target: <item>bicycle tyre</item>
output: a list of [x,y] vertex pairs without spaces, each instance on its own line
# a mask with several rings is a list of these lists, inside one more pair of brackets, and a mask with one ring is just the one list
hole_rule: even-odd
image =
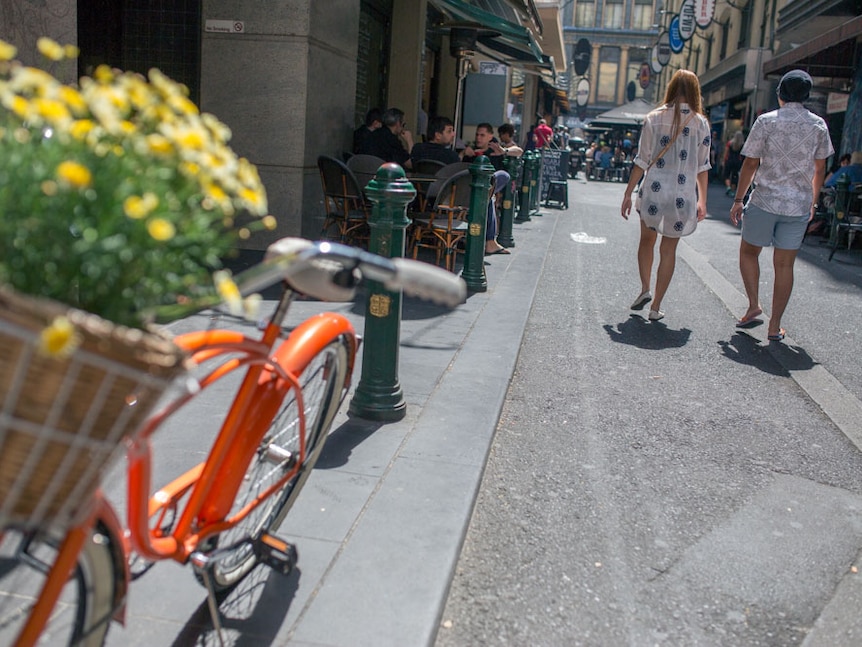
[[[327,345],[310,360],[299,375],[306,414],[306,459],[293,478],[286,482],[280,491],[274,494],[239,524],[210,542],[212,549],[217,545],[228,546],[245,537],[254,537],[263,532],[275,532],[281,524],[317,460],[330,427],[339,407],[348,372],[352,344],[345,336],[339,336]],[[298,434],[291,433],[300,426],[293,388],[287,394],[243,480],[243,484],[234,502],[233,511],[238,510],[259,491],[267,487],[267,481],[276,480],[279,475],[273,465],[266,460],[267,448],[274,445],[283,450],[298,451]],[[226,553],[221,553],[208,569],[210,581],[216,593],[226,593],[235,587],[257,564],[258,560],[250,544],[242,544]],[[202,576],[196,573],[199,583],[204,584]]]
[[[113,555],[104,534],[95,528],[86,541],[79,555],[74,573],[65,587],[49,622],[39,638],[39,645],[73,645],[77,647],[102,647],[107,634],[113,609],[115,579]],[[18,531],[6,530],[0,548],[0,644],[10,644],[22,627],[45,579],[44,573],[14,556],[6,554],[6,549],[19,541],[22,536]],[[35,550],[42,554],[55,552],[59,541],[55,536],[38,535],[33,541]]]

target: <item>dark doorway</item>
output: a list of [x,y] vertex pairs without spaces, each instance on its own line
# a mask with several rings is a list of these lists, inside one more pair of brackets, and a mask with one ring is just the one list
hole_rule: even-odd
[[174,80],[188,86],[192,101],[199,102],[201,13],[200,0],[78,0],[78,41],[81,52],[79,59],[79,75],[90,75],[97,65],[104,63],[111,66],[144,74],[155,67]]

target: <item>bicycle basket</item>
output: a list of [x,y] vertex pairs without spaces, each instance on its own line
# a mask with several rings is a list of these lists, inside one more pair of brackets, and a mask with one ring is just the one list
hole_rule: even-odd
[[[64,528],[83,519],[89,512],[93,494],[104,471],[117,454],[123,440],[140,426],[162,393],[184,368],[184,353],[165,335],[117,326],[94,315],[69,308],[52,301],[22,295],[0,288],[0,527],[31,527],[48,525]],[[40,333],[61,314],[73,324],[81,344],[66,358],[45,356],[36,350]]]

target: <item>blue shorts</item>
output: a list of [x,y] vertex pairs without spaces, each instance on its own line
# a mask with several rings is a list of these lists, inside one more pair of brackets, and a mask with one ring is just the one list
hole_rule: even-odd
[[809,220],[809,216],[787,216],[772,213],[749,204],[745,210],[742,222],[742,238],[749,244],[760,247],[768,247],[774,245],[777,249],[798,250],[802,244]]

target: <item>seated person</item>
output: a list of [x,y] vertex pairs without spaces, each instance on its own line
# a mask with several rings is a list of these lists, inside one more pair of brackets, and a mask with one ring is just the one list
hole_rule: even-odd
[[353,153],[358,154],[365,144],[365,141],[370,137],[371,133],[378,129],[382,126],[382,111],[378,108],[372,108],[366,114],[364,123],[354,131],[353,142]]
[[389,108],[383,114],[382,118],[383,126],[372,132],[358,152],[376,156],[387,162],[394,162],[406,168],[412,168],[410,153],[413,147],[413,138],[411,133],[404,122],[404,112],[397,108]]
[[842,155],[836,163],[830,169],[825,178],[825,181],[829,181],[836,171],[837,171],[841,168],[848,166],[851,162],[851,156],[850,152]]
[[850,165],[842,166],[827,179],[824,183],[824,187],[836,187],[838,180],[842,177],[847,177],[852,185],[858,183],[862,183],[862,151],[854,151],[850,157]]
[[[434,116],[429,121],[427,136],[427,141],[415,144],[411,152],[411,158],[413,162],[428,159],[439,161],[448,164],[460,162],[462,157],[452,148],[455,132],[452,120],[444,116]],[[472,149],[468,149],[471,155],[473,153]]]
[[[523,153],[522,149],[514,144],[510,146],[502,146],[493,136],[493,126],[488,123],[482,123],[477,126],[476,133],[475,157],[486,155],[496,170],[493,177],[494,187],[493,195],[489,201],[485,237],[486,241],[485,248],[485,254],[510,254],[509,250],[501,245],[496,240],[497,225],[496,208],[496,194],[502,191],[511,179],[508,173],[502,169],[502,162],[505,156],[511,155],[519,158]],[[465,155],[465,161],[469,161]]]
[[504,155],[515,157],[519,157],[523,155],[523,149],[520,148],[514,140],[515,130],[514,125],[506,123],[499,126],[497,130],[501,149],[504,151]]

